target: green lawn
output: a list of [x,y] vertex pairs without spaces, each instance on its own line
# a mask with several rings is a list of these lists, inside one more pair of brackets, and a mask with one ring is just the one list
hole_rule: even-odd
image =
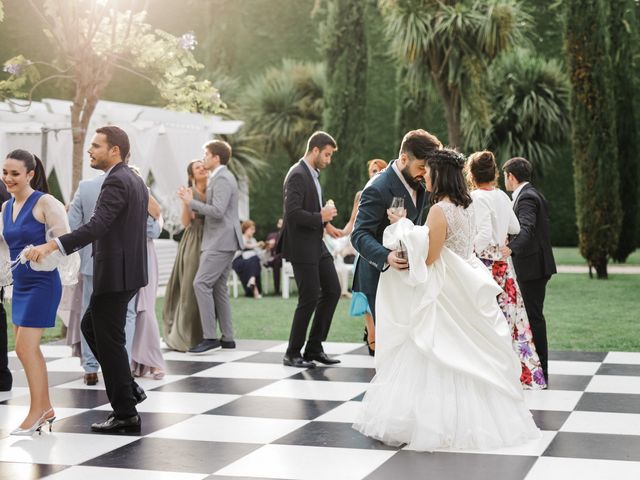
[[638,298],[640,290],[640,275],[619,274],[610,276],[609,280],[594,280],[580,274],[560,274],[554,276],[548,285],[545,306],[545,316],[547,320],[550,349],[563,350],[608,351],[640,351],[640,312]]
[[[590,280],[586,275],[574,274],[560,274],[553,277],[547,289],[545,312],[547,320],[550,349],[562,350],[607,351],[611,350],[628,351],[640,351],[640,323],[637,294],[640,290],[640,275],[611,275],[609,280]],[[290,324],[296,304],[295,296],[287,300],[271,296],[258,300],[245,298],[231,299],[233,318],[237,338],[287,340],[289,333]],[[349,300],[341,300],[333,320],[329,341],[361,342],[363,327],[362,319],[348,316]],[[44,342],[56,339],[60,330],[59,323],[55,328],[47,330]],[[163,299],[159,298],[156,309],[159,319],[162,311]],[[9,348],[13,349],[13,331],[9,329]]]
[[[553,250],[555,259],[557,265],[587,265],[586,260],[581,256],[577,247],[554,247]],[[630,255],[625,263],[619,265],[640,265],[640,250],[637,250]],[[610,264],[617,264],[610,260]]]

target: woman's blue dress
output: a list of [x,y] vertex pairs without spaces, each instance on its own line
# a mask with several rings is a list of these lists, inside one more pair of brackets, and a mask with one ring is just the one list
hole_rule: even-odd
[[[56,313],[61,298],[62,290],[60,276],[57,269],[50,271],[33,271],[28,263],[18,265],[13,271],[12,320],[17,327],[48,328],[55,326]],[[13,208],[15,199],[11,198],[5,207],[3,214],[3,235],[9,247],[11,260],[14,261],[27,244],[36,246],[46,242],[45,225],[36,220],[33,215],[33,208],[43,193],[35,190],[28,198],[17,216],[14,223],[13,218]]]

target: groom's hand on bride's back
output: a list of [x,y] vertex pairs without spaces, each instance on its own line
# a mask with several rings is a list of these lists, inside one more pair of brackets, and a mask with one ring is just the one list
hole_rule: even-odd
[[397,270],[404,270],[409,268],[408,259],[398,257],[397,252],[395,251],[390,251],[387,258],[387,264],[391,267]]

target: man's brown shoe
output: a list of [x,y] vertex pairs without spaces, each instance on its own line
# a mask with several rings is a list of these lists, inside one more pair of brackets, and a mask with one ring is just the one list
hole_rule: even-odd
[[85,373],[84,376],[84,383],[89,386],[97,385],[98,381],[98,377],[97,373]]

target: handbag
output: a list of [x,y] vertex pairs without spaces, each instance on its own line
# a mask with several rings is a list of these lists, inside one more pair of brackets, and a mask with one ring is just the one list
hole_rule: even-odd
[[368,302],[367,298],[365,294],[361,292],[352,292],[351,305],[350,303],[349,314],[351,316],[361,316],[368,312]]

